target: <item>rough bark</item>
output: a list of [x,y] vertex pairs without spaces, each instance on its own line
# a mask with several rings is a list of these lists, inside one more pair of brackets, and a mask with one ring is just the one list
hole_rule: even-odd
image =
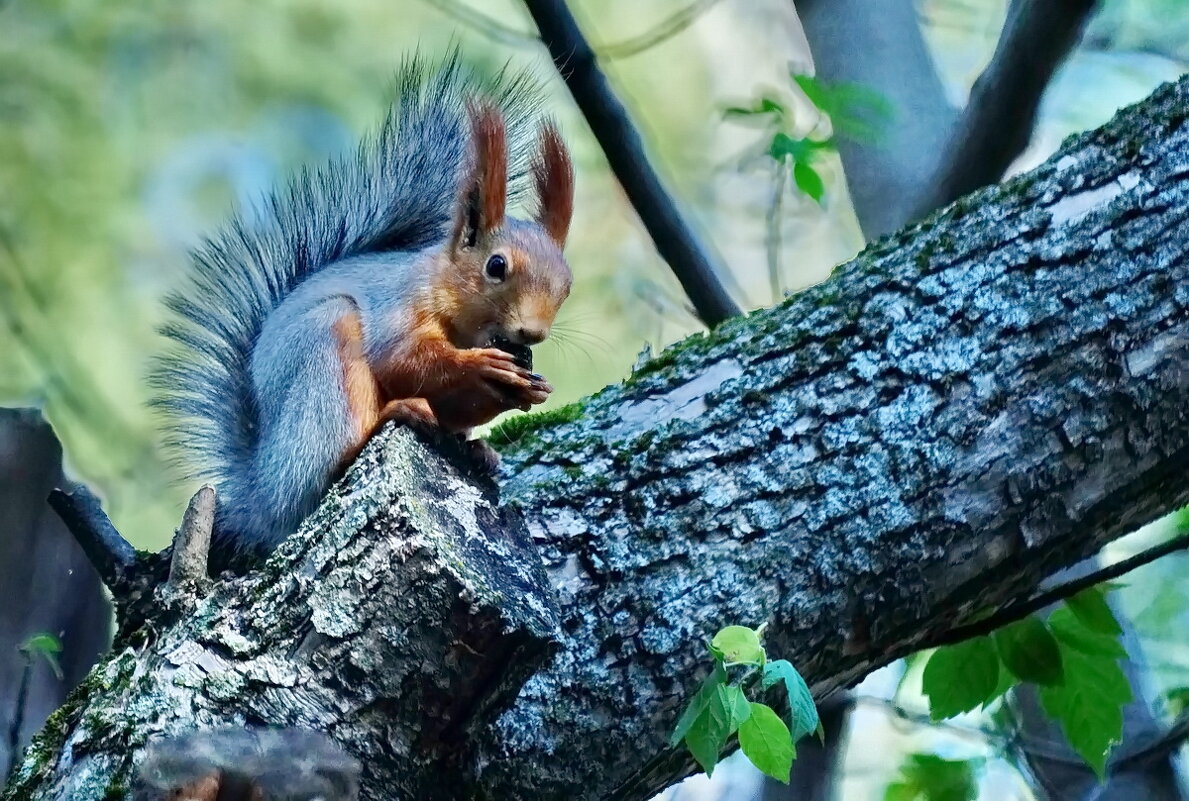
[[257,574],[221,582],[192,608],[173,602],[144,640],[125,643],[52,722],[7,798],[118,798],[145,738],[202,724],[268,722],[326,730],[364,763],[364,799],[642,799],[692,770],[688,756],[663,744],[675,717],[705,670],[704,638],[722,624],[769,622],[768,649],[798,665],[819,697],[944,636],[947,630],[1034,589],[1045,576],[1094,552],[1101,544],[1189,501],[1189,236],[1189,82],[1181,82],[1067,146],[1041,169],[957,203],[921,225],[875,244],[822,285],[672,348],[621,384],[572,407],[503,427],[502,510],[446,459],[401,431],[381,433],[315,516]]

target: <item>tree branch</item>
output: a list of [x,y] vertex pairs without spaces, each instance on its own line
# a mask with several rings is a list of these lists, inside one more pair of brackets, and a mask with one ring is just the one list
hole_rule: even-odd
[[49,494],[48,502],[75,538],[107,587],[117,594],[136,558],[135,550],[120,534],[104,511],[98,498],[84,484],[72,483],[66,490],[56,489]]
[[1076,44],[1100,0],[1013,0],[993,58],[972,88],[969,101],[951,133],[934,179],[928,183],[917,205],[916,216],[923,216],[974,190],[999,181],[1013,160],[1027,147],[1033,131],[1040,101],[1055,72]]
[[554,63],[604,152],[612,169],[662,257],[669,264],[702,321],[711,327],[741,312],[727,292],[720,279],[724,273],[720,262],[698,238],[682,216],[648,160],[638,133],[598,66],[595,55],[563,0],[525,0],[525,4],[537,25]]
[[1189,533],[1176,537],[1133,556],[1094,571],[1077,579],[1064,583],[1024,600],[1010,603],[995,613],[974,623],[952,629],[938,641],[939,645],[953,644],[978,636],[987,634],[1101,583],[1120,577],[1157,559],[1189,548]]

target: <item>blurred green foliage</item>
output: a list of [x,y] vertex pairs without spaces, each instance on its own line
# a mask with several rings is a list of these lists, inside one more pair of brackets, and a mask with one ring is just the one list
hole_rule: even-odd
[[[414,50],[438,55],[457,42],[476,67],[495,71],[509,61],[539,68],[579,162],[579,201],[569,256],[577,273],[577,287],[538,363],[558,388],[558,404],[622,377],[645,339],[670,339],[696,327],[677,301],[668,301],[676,324],[658,335],[628,321],[619,287],[642,287],[647,295],[670,282],[661,263],[647,247],[545,58],[530,42],[503,47],[420,0],[334,0],[99,3],[80,0],[11,0],[0,5],[0,256],[0,403],[42,405],[62,438],[71,471],[98,487],[118,527],[139,547],[159,547],[168,541],[190,488],[164,466],[143,380],[147,359],[158,347],[159,297],[176,283],[186,263],[186,253],[236,205],[251,203],[301,164],[344,150],[381,118],[398,60]],[[530,31],[517,2],[479,4]]]

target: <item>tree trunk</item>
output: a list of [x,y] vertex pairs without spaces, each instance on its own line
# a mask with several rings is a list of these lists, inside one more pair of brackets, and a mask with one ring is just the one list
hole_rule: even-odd
[[383,431],[308,523],[258,573],[217,583],[206,596],[162,590],[161,617],[122,645],[56,717],[27,760],[7,799],[120,798],[147,738],[215,723],[296,725],[327,731],[364,763],[364,799],[643,799],[693,770],[688,754],[664,745],[677,715],[706,670],[705,639],[720,625],[769,623],[768,650],[797,664],[818,697],[908,653],[943,640],[948,630],[1033,591],[1043,577],[1189,500],[1189,238],[1185,237],[1189,186],[1189,81],[1160,91],[1097,132],[1073,139],[1049,162],[1030,174],[965,199],[918,226],[878,242],[818,287],[673,347],[622,384],[566,409],[520,420],[492,435],[503,448],[502,505],[452,459],[401,430]]
[[[60,520],[52,512],[45,499],[49,491],[63,482],[61,445],[43,416],[34,409],[0,409],[0,777],[7,776],[10,764],[53,711],[62,704],[68,691],[78,684],[110,643],[111,611],[95,571]],[[58,638],[63,650],[56,657],[62,675],[56,675],[49,661],[40,656],[24,656],[19,649],[32,636],[43,632]]]

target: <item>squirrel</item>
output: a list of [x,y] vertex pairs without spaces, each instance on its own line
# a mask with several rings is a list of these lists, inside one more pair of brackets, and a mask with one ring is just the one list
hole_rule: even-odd
[[[572,217],[574,180],[571,159],[554,123],[544,118],[533,124],[538,92],[524,74],[482,79],[461,69],[457,52],[435,66],[415,56],[397,72],[397,96],[376,139],[362,144],[355,159],[341,158],[300,174],[286,189],[270,196],[255,217],[239,216],[195,252],[188,283],[165,300],[174,317],[161,328],[171,345],[154,366],[155,404],[168,420],[167,444],[195,477],[211,481],[218,496],[213,547],[226,553],[267,553],[294,531],[381,425],[388,421],[431,427],[463,438],[507,409],[525,410],[548,399],[553,387],[525,363],[527,348],[545,340],[573,281],[563,250]],[[531,182],[538,203],[532,220],[508,218],[504,207]],[[480,456],[495,457],[486,444],[477,439]]]

